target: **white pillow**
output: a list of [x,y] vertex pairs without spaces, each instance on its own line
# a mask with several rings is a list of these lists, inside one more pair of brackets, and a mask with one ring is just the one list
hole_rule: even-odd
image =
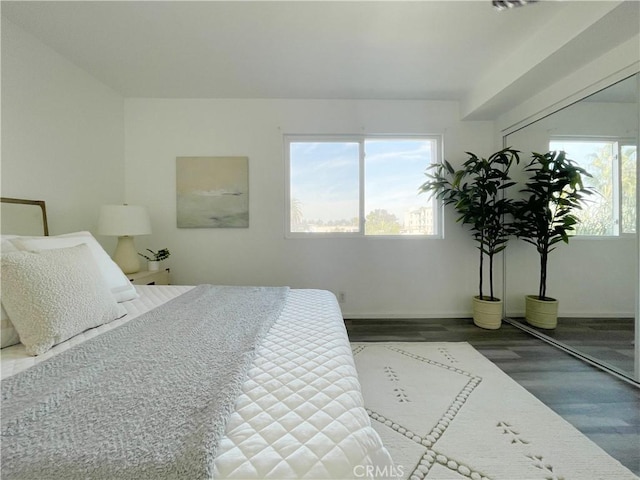
[[119,313],[118,306],[100,272],[87,245],[83,244],[74,247],[28,252],[21,251],[2,254],[2,301],[21,340],[30,355],[41,355],[55,345],[90,328],[109,322],[117,318]]
[[138,298],[139,296],[134,287],[122,271],[117,265],[109,256],[89,231],[82,231],[73,233],[44,237],[19,237],[8,240],[19,250],[33,251],[54,249],[75,246],[83,243],[87,244],[105,280],[117,302],[122,302]]
[[14,327],[3,305],[0,308],[1,309],[0,328],[0,343],[1,348],[3,348],[14,345],[20,343],[19,337],[17,332]]
[[17,249],[10,241],[19,237],[15,235],[0,235],[0,248],[1,252],[0,253],[6,253],[12,251],[16,251]]
[[[0,322],[0,348],[4,348],[19,343],[19,337],[3,305],[1,305],[0,308],[1,313]],[[10,241],[10,240],[18,237],[15,235],[6,235],[2,234],[0,237],[0,253],[7,253],[13,251],[17,251],[17,249]]]

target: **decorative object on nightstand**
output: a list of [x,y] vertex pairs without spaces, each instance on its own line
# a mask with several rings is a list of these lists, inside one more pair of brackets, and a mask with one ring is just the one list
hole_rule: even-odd
[[134,235],[146,235],[151,233],[151,227],[149,215],[146,207],[142,206],[125,205],[106,205],[101,207],[98,230],[101,235],[118,236],[118,241],[116,249],[113,256],[113,259],[126,275],[140,271],[140,264],[134,244]]
[[137,285],[170,285],[170,268],[153,271],[140,271],[136,273],[127,275],[132,284]]
[[170,256],[170,251],[166,248],[158,250],[157,253],[150,249],[145,249],[151,254],[150,256],[142,253],[137,253],[148,261],[148,271],[155,271],[159,270],[160,262],[166,259]]

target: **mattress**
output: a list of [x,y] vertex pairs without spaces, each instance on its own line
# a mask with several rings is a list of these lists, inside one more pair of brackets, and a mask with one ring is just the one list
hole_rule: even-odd
[[[391,471],[392,462],[378,435],[372,428],[365,410],[355,367],[340,310],[332,293],[321,290],[298,290],[292,289],[283,311],[258,350],[226,427],[226,432],[220,443],[214,467],[215,478],[348,478],[361,477],[363,472],[382,473]],[[124,318],[85,332],[53,348],[45,354],[37,357],[28,356],[21,344],[2,349],[0,367],[4,379],[99,334],[119,326],[193,288],[188,286],[136,286],[141,297],[123,304],[129,313]]]

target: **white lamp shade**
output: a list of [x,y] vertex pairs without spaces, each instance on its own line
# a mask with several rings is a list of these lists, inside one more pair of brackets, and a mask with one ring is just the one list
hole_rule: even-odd
[[98,233],[102,235],[115,236],[128,236],[145,235],[151,233],[151,227],[150,218],[146,207],[142,206],[126,205],[105,205],[101,207],[98,225]]

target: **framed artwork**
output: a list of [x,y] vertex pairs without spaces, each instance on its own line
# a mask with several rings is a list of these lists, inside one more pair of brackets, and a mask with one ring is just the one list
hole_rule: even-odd
[[176,162],[177,228],[247,228],[249,224],[249,190],[248,157],[177,157]]

